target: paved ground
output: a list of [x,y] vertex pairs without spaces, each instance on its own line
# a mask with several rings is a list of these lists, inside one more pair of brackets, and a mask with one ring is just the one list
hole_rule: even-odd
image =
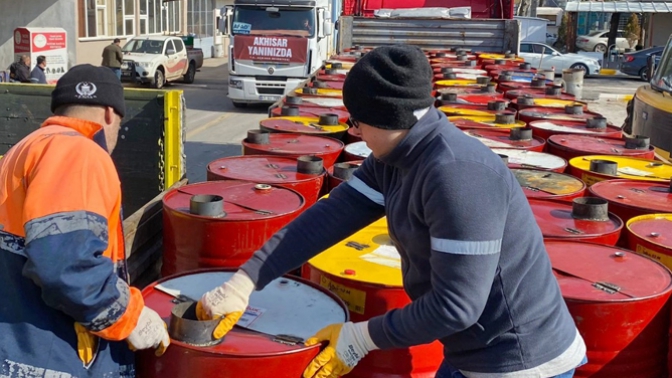
[[[206,165],[217,158],[242,154],[241,141],[245,138],[247,130],[258,128],[258,122],[267,117],[267,105],[254,106],[244,109],[234,108],[227,96],[228,73],[225,59],[208,59],[201,70],[197,73],[195,82],[191,84],[174,83],[168,87],[184,90],[187,106],[187,141],[186,148],[188,177],[191,183],[204,181],[206,176]],[[638,87],[644,83],[638,79],[624,76],[600,76],[586,79],[584,83],[583,98],[589,102],[589,109],[605,115],[612,124],[621,125],[626,115],[625,110],[627,100],[622,99],[624,95],[632,95]]]

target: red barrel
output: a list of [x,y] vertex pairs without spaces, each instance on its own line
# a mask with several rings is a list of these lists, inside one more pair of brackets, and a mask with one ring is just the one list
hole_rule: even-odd
[[448,118],[455,126],[463,130],[468,129],[499,129],[504,130],[507,132],[512,128],[521,128],[526,126],[525,122],[515,120],[515,113],[506,111],[498,113],[494,116],[452,116]]
[[606,124],[606,118],[598,113],[583,111],[583,104],[576,104],[574,105],[568,105],[563,109],[543,107],[535,107],[523,109],[519,111],[519,118],[527,123],[537,120],[580,121],[584,121],[591,119],[605,119]]
[[288,95],[283,100],[284,104],[291,105],[303,105],[317,107],[330,108],[342,110],[347,111],[341,99],[337,98],[317,97],[302,97],[298,96]]
[[285,106],[273,108],[271,111],[271,117],[292,116],[318,118],[322,115],[329,114],[337,114],[339,122],[346,123],[351,115],[346,111],[336,108],[328,108],[315,106],[301,105],[296,106],[294,105],[283,105]]
[[654,146],[650,146],[647,141],[646,146],[637,144],[638,140],[633,138],[626,137],[622,139],[603,138],[576,134],[570,135],[553,135],[547,140],[548,152],[569,160],[576,157],[588,155],[603,155],[626,156],[648,159],[655,159]]
[[542,138],[532,137],[532,130],[528,128],[513,128],[508,130],[466,129],[462,131],[467,135],[477,139],[490,148],[517,149],[542,152],[546,143]]
[[545,244],[564,299],[580,333],[586,343],[588,363],[577,369],[574,377],[609,378],[661,378],[666,372],[668,333],[670,317],[668,300],[672,289],[672,278],[668,269],[649,259],[623,249],[595,244],[547,240]]
[[672,213],[662,213],[660,214],[650,214],[638,216],[630,219],[627,223],[627,236],[629,248],[638,253],[646,255],[661,263],[672,270]]
[[346,74],[327,74],[323,72],[324,73],[319,73],[316,75],[316,79],[320,81],[325,81],[342,82],[345,80]]
[[624,180],[611,180],[601,181],[590,186],[589,191],[592,196],[599,197],[609,201],[609,205],[610,211],[619,216],[622,220],[626,222],[635,217],[642,215],[658,213],[672,213],[672,188],[666,184],[642,181]]
[[436,92],[437,96],[440,96],[439,100],[455,101],[455,99],[451,99],[450,93],[454,93],[459,96],[464,95],[470,95],[487,96],[492,97],[488,100],[492,102],[492,98],[502,98],[503,96],[502,92],[497,92],[496,89],[497,85],[495,83],[491,83],[481,87],[469,87],[465,86],[461,87],[449,87],[437,89]]
[[305,208],[305,200],[299,193],[289,189],[262,184],[230,180],[232,181],[217,181],[194,184],[172,190],[166,194],[163,200],[163,241],[164,247],[162,276],[204,267],[238,267],[243,263],[275,233],[296,217]]
[[487,75],[480,75],[467,73],[457,72],[455,73],[440,73],[433,76],[433,82],[444,80],[476,80],[477,78],[488,77]]
[[432,58],[429,60],[430,64],[440,64],[444,63],[463,62],[469,60],[476,60],[477,56],[473,54],[469,54],[463,55],[461,57],[456,54],[449,54],[448,56],[439,58]]
[[599,128],[593,127],[586,121],[573,121],[551,120],[538,120],[528,123],[529,127],[533,128],[536,136],[539,136],[547,140],[553,135],[560,134],[577,134],[607,138],[613,138],[620,139],[622,136],[622,131],[619,127],[609,124],[607,124],[605,128]]
[[[311,281],[331,290],[347,303],[353,322],[365,321],[394,309],[402,308],[411,302],[403,288],[401,269],[401,259],[388,234],[386,218],[384,217],[323,252],[304,265],[302,275]],[[443,359],[443,346],[436,340],[434,343],[404,348],[374,351],[366,355],[347,377],[354,378],[433,378]]]
[[349,127],[348,124],[340,121],[338,114],[328,114],[326,113],[316,117],[286,116],[270,118],[259,121],[260,129],[271,132],[288,133],[315,135],[321,135],[339,139],[343,138]]
[[540,79],[530,82],[503,82],[498,84],[498,90],[504,92],[505,94],[509,91],[514,90],[524,90],[533,89],[545,91],[545,90],[551,83],[544,79]]
[[349,128],[347,133],[346,136],[346,143],[349,144],[362,141],[358,131],[357,132],[355,128],[351,127],[352,128]]
[[456,103],[439,106],[438,109],[447,116],[488,116],[493,117],[500,113],[505,112],[511,113],[515,116],[516,112],[514,110],[506,108],[507,101],[494,101],[486,105],[464,104]]
[[[347,310],[342,300],[322,287],[298,277],[288,276],[274,280],[261,291],[254,292],[250,298],[248,310],[238,323],[223,339],[220,343],[212,346],[195,346],[175,338],[180,321],[191,320],[189,316],[181,318],[172,316],[175,299],[163,290],[175,291],[197,301],[205,292],[225,283],[235,273],[234,269],[202,270],[167,277],[146,287],[142,292],[146,306],[156,311],[169,325],[172,342],[162,357],[156,357],[152,349],[137,352],[136,366],[138,378],[220,377],[225,378],[300,378],[304,370],[321,349],[320,345],[308,347],[301,342],[325,326],[334,323],[341,323],[348,320]],[[291,334],[295,339],[282,336]],[[174,318],[176,324],[171,324]]]
[[324,167],[328,168],[336,162],[344,147],[343,142],[332,138],[308,135],[285,133],[269,133],[258,130],[250,130],[246,139],[242,141],[243,151],[243,155],[277,155],[295,158],[306,155],[317,156],[323,159]]
[[525,72],[529,72],[536,73],[537,69],[533,67],[529,68],[520,68],[520,62],[513,62],[509,61],[508,63],[502,64],[487,64],[482,68],[490,73],[493,71],[504,71]]
[[[606,213],[608,202],[598,198],[588,197],[574,198],[572,203],[556,200],[528,199],[535,217],[544,237],[548,239],[559,239],[571,241],[592,242],[614,246],[616,244],[623,228],[623,221],[613,213]],[[597,213],[601,214],[601,218],[586,215],[587,211],[590,214]]]
[[568,100],[574,100],[576,99],[574,95],[566,93],[553,93],[553,91],[557,89],[556,85],[544,88],[533,88],[514,90],[508,90],[504,96],[509,99],[514,99],[526,95],[536,98],[554,98]]
[[437,63],[430,63],[433,70],[445,68],[462,68],[481,69],[477,66],[477,62],[472,60],[465,61],[457,61]]
[[586,190],[586,185],[579,179],[567,174],[543,171],[532,169],[511,169],[527,198],[540,199],[551,199],[567,201],[571,201],[575,198],[582,197]]
[[348,161],[363,160],[371,154],[371,150],[364,141],[361,141],[349,144],[344,147],[343,156],[343,161]]
[[506,161],[509,168],[524,168],[563,173],[568,165],[567,161],[561,158],[551,154],[526,150],[491,148],[493,152],[503,157]]
[[328,190],[329,192],[342,183],[350,179],[353,172],[362,164],[363,160],[357,160],[355,161],[350,161],[338,163],[331,167],[327,170],[328,178]]
[[248,155],[244,156],[233,156],[215,160],[209,163],[207,167],[207,181],[228,180],[237,180],[265,184],[270,184],[295,190],[303,196],[306,202],[306,208],[314,204],[318,199],[325,177],[325,170],[322,168],[320,173],[316,173],[318,166],[322,166],[322,162],[312,169],[296,159],[266,155]]
[[327,81],[315,80],[317,81],[310,82],[307,87],[316,88],[327,88],[343,90],[344,81]]

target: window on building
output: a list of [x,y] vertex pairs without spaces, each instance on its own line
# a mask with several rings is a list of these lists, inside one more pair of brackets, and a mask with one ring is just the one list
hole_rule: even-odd
[[188,0],[187,19],[187,33],[192,34],[200,38],[214,36],[213,13],[213,5],[211,0]]
[[133,23],[135,10],[135,4],[133,0],[82,0],[80,20],[83,26],[80,29],[80,37],[108,37],[132,35],[134,31]]

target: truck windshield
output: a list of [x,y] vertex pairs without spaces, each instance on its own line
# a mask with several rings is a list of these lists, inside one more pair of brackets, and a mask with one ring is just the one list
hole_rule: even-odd
[[651,85],[655,88],[666,91],[672,93],[672,37],[670,37],[664,50],[662,56],[651,81]]
[[287,35],[301,37],[313,37],[315,33],[315,21],[314,12],[312,8],[282,9],[275,8],[279,11],[269,11],[265,8],[248,7],[238,6],[234,11],[232,30],[234,35],[248,34],[253,35]]
[[163,54],[164,41],[156,40],[151,40],[133,39],[124,45],[122,49],[123,52],[139,53],[158,54]]

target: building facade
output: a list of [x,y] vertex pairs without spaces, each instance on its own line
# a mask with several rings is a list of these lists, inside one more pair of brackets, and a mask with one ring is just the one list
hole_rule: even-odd
[[67,33],[69,66],[85,63],[100,65],[102,49],[116,38],[122,39],[122,46],[131,36],[150,34],[173,34],[178,35],[193,34],[195,47],[203,48],[205,58],[213,56],[214,35],[218,34],[214,10],[233,1],[199,0],[32,0],[26,1],[0,0],[0,4],[3,14],[0,26],[0,71],[5,70],[13,61],[13,46],[14,30],[19,27],[48,27],[63,28]]

